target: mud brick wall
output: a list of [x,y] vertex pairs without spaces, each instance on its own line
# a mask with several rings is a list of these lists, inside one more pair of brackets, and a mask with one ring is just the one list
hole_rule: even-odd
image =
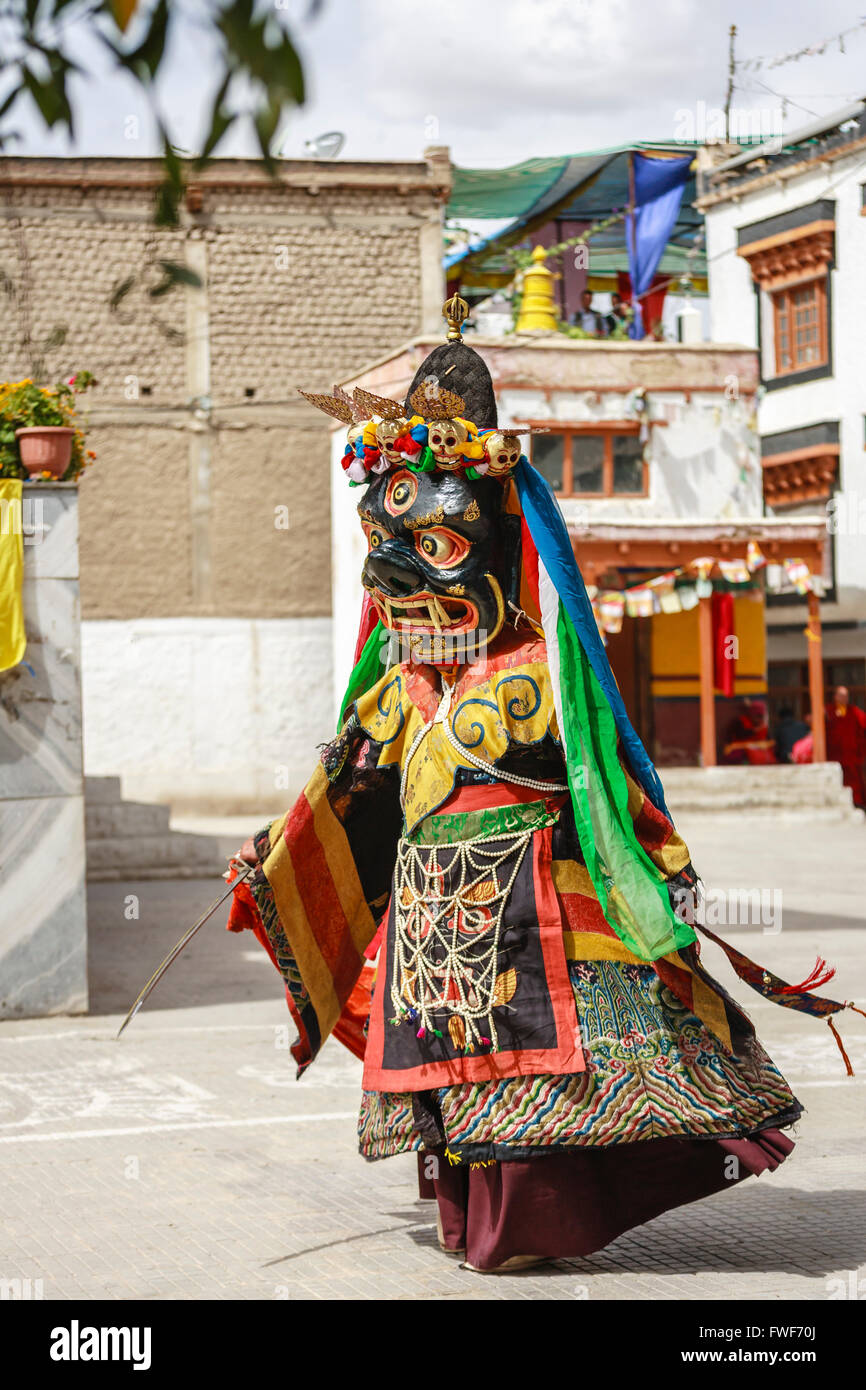
[[[150,219],[159,166],[148,160],[7,159],[0,170],[0,267],[24,292],[17,313],[4,314],[2,380],[32,375],[32,350],[62,325],[66,339],[45,354],[49,381],[86,368],[100,380],[87,398],[92,446],[99,458],[80,487],[82,613],[86,620],[207,616],[318,617],[330,613],[329,455],[327,422],[297,396],[297,388],[325,390],[416,334],[436,327],[441,304],[441,216],[449,177],[446,151],[428,151],[423,162],[402,164],[284,162],[275,183],[253,161],[217,160],[193,188],[178,231],[154,231]],[[146,291],[160,280],[160,259],[188,264],[204,279],[202,290],[183,286],[154,299]],[[114,311],[110,302],[115,286],[134,274],[141,280]]]

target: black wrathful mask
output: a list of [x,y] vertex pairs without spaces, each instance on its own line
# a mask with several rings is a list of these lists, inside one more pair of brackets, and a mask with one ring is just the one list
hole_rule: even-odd
[[384,625],[401,638],[401,659],[439,665],[473,662],[502,631],[514,594],[516,559],[515,533],[503,511],[504,487],[499,481],[486,479],[470,480],[463,474],[436,471],[416,473],[406,467],[374,477],[358,510],[369,547],[362,578]]

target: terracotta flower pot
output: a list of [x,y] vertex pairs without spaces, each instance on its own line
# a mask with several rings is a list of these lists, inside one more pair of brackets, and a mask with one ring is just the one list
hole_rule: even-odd
[[61,478],[70,464],[72,441],[75,430],[71,427],[55,426],[34,426],[17,428],[16,433],[19,443],[21,461],[28,474],[32,476],[47,472],[54,478]]

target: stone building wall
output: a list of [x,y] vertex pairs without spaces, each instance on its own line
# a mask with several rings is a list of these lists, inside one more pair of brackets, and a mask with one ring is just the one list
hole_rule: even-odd
[[[30,339],[42,343],[62,324],[66,341],[45,354],[49,380],[87,368],[100,384],[86,399],[96,463],[81,481],[80,498],[86,771],[122,775],[126,794],[235,809],[239,769],[222,755],[232,745],[227,728],[197,729],[205,775],[161,757],[166,681],[143,682],[135,643],[145,640],[153,661],[177,672],[177,718],[188,719],[178,657],[190,632],[208,681],[220,680],[220,622],[232,623],[232,650],[271,649],[328,677],[331,603],[329,443],[328,421],[297,396],[297,387],[324,391],[411,336],[436,328],[442,305],[441,223],[449,176],[447,151],[433,150],[415,164],[283,161],[275,183],[253,161],[217,160],[191,186],[177,231],[154,231],[150,216],[160,168],[153,160],[7,159],[0,164],[0,266],[11,279],[29,285]],[[0,379],[18,379],[33,372],[21,315],[5,314]],[[294,744],[312,749],[328,731],[319,705],[295,707]],[[187,264],[203,281],[152,299],[161,259]],[[267,671],[248,688],[258,716],[267,725],[274,697]],[[274,779],[270,769],[244,780],[246,801],[257,801]],[[145,279],[111,309],[115,286],[136,273]],[[307,766],[292,766],[291,787],[303,781]],[[124,718],[125,707],[136,710],[136,732]],[[188,619],[209,620],[199,631],[189,629]],[[275,736],[285,721],[274,713]],[[280,626],[263,636],[265,622]]]

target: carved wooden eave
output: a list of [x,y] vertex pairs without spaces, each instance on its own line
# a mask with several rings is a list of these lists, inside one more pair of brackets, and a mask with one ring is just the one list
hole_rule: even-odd
[[827,521],[819,514],[813,516],[744,518],[739,520],[651,518],[637,519],[587,518],[583,510],[578,521],[574,515],[574,499],[563,499],[561,503],[572,545],[587,583],[607,582],[603,577],[622,567],[651,569],[659,572],[683,566],[705,556],[748,561],[748,541],[756,541],[768,562],[779,564],[790,554],[803,559],[814,573],[822,572]]
[[809,448],[804,448],[777,455],[765,456],[762,460],[764,497],[768,506],[775,507],[797,504],[809,501],[825,501],[832,494],[838,474],[840,445],[827,444]]
[[772,291],[817,278],[825,273],[834,257],[834,238],[835,226],[832,220],[824,219],[738,247],[738,252],[749,264],[753,278],[763,290]]

